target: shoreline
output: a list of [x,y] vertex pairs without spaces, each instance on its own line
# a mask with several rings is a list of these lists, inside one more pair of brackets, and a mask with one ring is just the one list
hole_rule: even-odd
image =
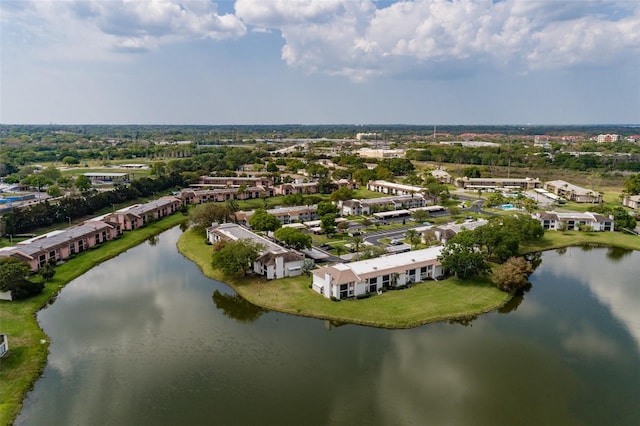
[[52,281],[45,283],[45,289],[38,295],[24,300],[0,302],[0,324],[2,331],[9,334],[9,354],[0,360],[0,382],[4,385],[0,386],[0,424],[12,424],[20,413],[25,399],[44,370],[48,358],[49,338],[38,324],[37,313],[42,309],[55,302],[56,297],[66,284],[103,262],[111,259],[144,242],[148,239],[178,225],[186,220],[186,216],[178,212],[134,231],[129,231],[117,239],[106,242],[75,257],[56,267],[56,273]]
[[[135,231],[126,233],[120,238],[68,261],[57,268],[55,278],[46,284],[42,294],[26,300],[0,303],[0,317],[2,330],[10,335],[10,355],[0,360],[0,381],[4,384],[0,389],[0,424],[12,424],[20,413],[24,400],[44,370],[48,357],[48,337],[37,322],[37,312],[52,303],[65,285],[95,266],[121,254],[152,237],[176,226],[187,219],[184,215],[177,213]],[[177,244],[178,252],[197,265],[205,276],[223,282],[248,301],[266,309],[294,315],[380,328],[401,329],[411,328],[435,322],[469,318],[499,309],[511,300],[512,296],[493,287],[501,296],[500,303],[486,304],[482,310],[476,302],[474,310],[460,310],[454,315],[441,314],[416,320],[420,313],[413,311],[404,322],[373,322],[352,317],[354,311],[348,310],[351,315],[341,315],[342,306],[350,307],[372,305],[366,302],[385,300],[371,307],[377,316],[403,314],[392,309],[379,310],[380,306],[389,304],[388,308],[398,308],[391,303],[408,293],[414,295],[420,291],[424,293],[434,289],[426,284],[444,283],[451,288],[452,279],[439,282],[432,281],[420,283],[410,289],[389,291],[383,294],[388,298],[377,296],[355,301],[348,300],[335,302],[319,297],[304,284],[300,287],[300,281],[309,279],[304,276],[272,281],[254,277],[225,277],[210,266],[210,246],[204,244],[202,238],[189,229],[181,235]],[[640,237],[616,233],[582,233],[573,231],[565,233],[546,232],[542,240],[533,244],[523,245],[520,255],[572,246],[589,245],[620,248],[640,251]],[[324,313],[283,303],[276,295],[287,291],[303,292],[313,297],[312,303],[327,308]],[[480,289],[490,286],[489,282],[455,280],[464,293],[471,293],[471,299],[481,295]],[[192,241],[199,240],[199,244],[186,244],[190,233]]]

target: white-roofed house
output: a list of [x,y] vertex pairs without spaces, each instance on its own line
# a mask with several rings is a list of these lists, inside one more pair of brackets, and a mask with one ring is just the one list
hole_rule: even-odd
[[281,246],[274,242],[251,231],[243,226],[233,223],[229,223],[219,224],[215,223],[206,230],[207,239],[212,243],[223,240],[228,241],[249,240],[259,244],[263,247],[259,257],[254,261],[253,269],[256,274],[262,275],[269,279],[276,279],[288,277],[297,276],[301,274],[304,261],[304,256],[298,254]]

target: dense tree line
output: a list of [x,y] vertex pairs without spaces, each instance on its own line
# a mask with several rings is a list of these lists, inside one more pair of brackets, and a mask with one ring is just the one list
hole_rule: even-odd
[[181,174],[173,173],[157,178],[142,178],[125,185],[118,186],[112,191],[99,192],[95,191],[85,193],[79,196],[65,197],[54,202],[45,201],[16,209],[3,215],[2,219],[6,224],[6,233],[11,234],[18,234],[31,232],[39,228],[65,222],[70,218],[71,220],[94,214],[101,209],[128,201],[163,193],[173,188],[180,187],[185,183]]
[[451,273],[462,278],[472,277],[487,272],[490,268],[488,262],[504,263],[511,257],[517,256],[520,242],[541,239],[545,232],[538,220],[522,215],[514,215],[512,216],[499,216],[491,219],[487,225],[481,226],[473,230],[463,230],[445,244],[440,259],[443,267]]

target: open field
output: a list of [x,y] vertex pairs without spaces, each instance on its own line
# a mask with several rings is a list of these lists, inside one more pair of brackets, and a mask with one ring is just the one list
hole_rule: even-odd
[[143,242],[150,237],[181,223],[185,218],[182,214],[177,213],[132,232],[128,232],[119,238],[108,242],[84,252],[56,267],[56,274],[53,280],[45,285],[44,291],[38,296],[22,301],[0,301],[0,330],[8,335],[10,350],[8,355],[0,360],[0,425],[10,424],[20,411],[24,397],[34,384],[46,364],[48,352],[48,339],[37,323],[36,318],[37,311],[53,300],[62,287],[98,264],[116,256]]

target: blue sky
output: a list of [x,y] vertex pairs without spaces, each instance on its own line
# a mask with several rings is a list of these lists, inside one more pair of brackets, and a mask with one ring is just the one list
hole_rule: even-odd
[[394,1],[352,0],[238,0],[234,1],[122,0],[0,0],[0,123],[119,124],[575,124],[640,123],[640,1],[434,0]]

